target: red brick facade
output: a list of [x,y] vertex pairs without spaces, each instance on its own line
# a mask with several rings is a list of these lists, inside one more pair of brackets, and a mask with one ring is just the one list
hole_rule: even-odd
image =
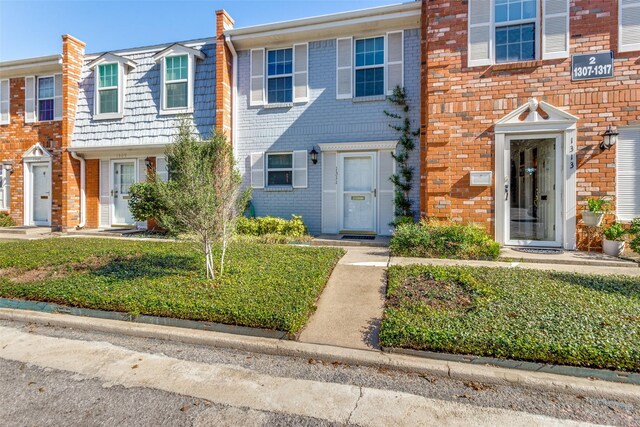
[[231,138],[232,126],[232,91],[233,61],[232,54],[225,40],[224,31],[233,27],[234,21],[226,11],[219,9],[216,13],[216,114],[215,123],[216,129],[226,134],[228,138]]
[[[612,50],[615,58],[615,78],[577,82],[571,82],[570,58],[537,61],[468,68],[467,63],[468,1],[424,0],[422,4],[422,24],[423,28],[422,55],[421,215],[482,223],[495,232],[495,187],[470,187],[469,172],[476,170],[495,170],[494,123],[533,97],[562,109],[577,117],[577,163],[576,188],[579,215],[590,196],[615,196],[616,171],[615,166],[616,148],[602,151],[599,147],[608,124],[619,127],[640,125],[640,52],[618,53],[618,2],[607,0],[570,0],[570,55]],[[577,246],[584,247],[580,234]]]
[[0,161],[12,163],[13,171],[10,177],[10,200],[8,213],[17,225],[24,225],[24,184],[25,166],[23,162],[23,156],[28,149],[39,142],[52,156],[51,180],[52,182],[51,227],[62,230],[76,225],[79,220],[79,164],[69,156],[65,148],[70,144],[77,101],[79,76],[83,55],[84,44],[71,36],[65,35],[63,39],[62,66],[57,70],[46,74],[62,74],[62,120],[42,122],[25,123],[25,76],[10,78],[10,125],[0,125]]

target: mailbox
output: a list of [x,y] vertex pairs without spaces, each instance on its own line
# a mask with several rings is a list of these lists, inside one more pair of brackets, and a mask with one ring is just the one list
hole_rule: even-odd
[[470,174],[470,186],[490,186],[492,183],[492,171],[471,171]]

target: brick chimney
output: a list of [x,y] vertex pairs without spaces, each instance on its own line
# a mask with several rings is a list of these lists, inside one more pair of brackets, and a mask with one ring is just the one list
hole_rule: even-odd
[[232,95],[233,61],[232,54],[225,41],[224,31],[233,28],[234,21],[225,10],[218,10],[216,13],[216,110],[215,125],[216,129],[222,132],[231,140],[232,134]]

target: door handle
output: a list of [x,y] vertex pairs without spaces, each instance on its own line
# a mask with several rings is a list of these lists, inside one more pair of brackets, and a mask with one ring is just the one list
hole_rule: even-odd
[[507,183],[506,182],[504,187],[505,189],[505,200],[508,200],[509,198],[509,184]]
[[377,189],[373,189],[373,197],[376,198],[377,196]]

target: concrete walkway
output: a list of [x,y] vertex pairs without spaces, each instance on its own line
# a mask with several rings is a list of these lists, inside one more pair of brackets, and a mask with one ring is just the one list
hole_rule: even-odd
[[299,341],[308,343],[329,345],[360,349],[379,349],[379,331],[384,308],[386,283],[386,268],[390,265],[426,264],[430,265],[513,268],[533,269],[590,274],[640,276],[640,268],[634,263],[616,262],[615,266],[593,265],[593,259],[585,259],[582,265],[575,263],[564,264],[535,262],[531,260],[527,262],[477,261],[396,257],[390,257],[388,248],[368,247],[345,247],[346,253],[334,270],[319,300],[317,309],[306,327],[299,336]]
[[316,344],[323,344],[362,349],[379,349],[379,329],[384,306],[386,280],[385,273],[389,258],[388,248],[360,247],[345,248],[347,252],[335,268],[318,302],[317,310],[299,337],[299,341]]

